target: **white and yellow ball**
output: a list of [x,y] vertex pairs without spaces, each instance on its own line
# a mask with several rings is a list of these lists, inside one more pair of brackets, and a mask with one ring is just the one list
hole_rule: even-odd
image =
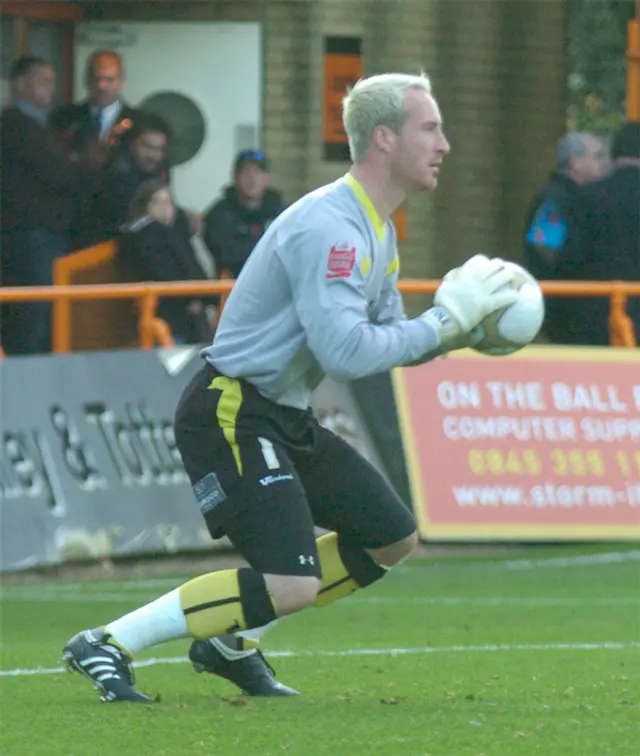
[[529,272],[515,263],[506,260],[505,264],[513,271],[514,275],[511,285],[518,290],[518,299],[513,305],[495,311],[486,317],[479,326],[482,336],[474,349],[484,354],[495,356],[503,356],[516,352],[533,341],[542,326],[544,318],[544,296],[537,282]]

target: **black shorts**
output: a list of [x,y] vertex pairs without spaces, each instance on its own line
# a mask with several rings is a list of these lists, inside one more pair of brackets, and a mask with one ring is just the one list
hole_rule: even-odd
[[313,526],[336,532],[362,548],[380,548],[405,538],[413,533],[416,527],[413,515],[382,475],[349,444],[319,424],[312,412],[278,405],[261,396],[254,386],[241,379],[229,379],[207,364],[186,387],[176,411],[175,424],[176,441],[200,508],[213,539],[225,535],[253,568],[268,574],[321,576]]

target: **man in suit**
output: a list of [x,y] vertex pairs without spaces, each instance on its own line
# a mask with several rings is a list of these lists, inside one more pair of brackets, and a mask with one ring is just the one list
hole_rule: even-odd
[[110,50],[99,50],[92,53],[87,62],[85,77],[85,82],[88,98],[82,102],[59,107],[52,113],[50,122],[52,126],[60,135],[64,144],[71,155],[84,156],[93,151],[102,151],[106,160],[106,155],[111,149],[118,148],[134,124],[139,112],[125,103],[122,97],[122,91],[125,80],[124,64],[120,55]]
[[[627,122],[615,136],[612,149],[613,169],[607,177],[583,187],[581,191],[581,208],[575,228],[574,236],[559,261],[559,273],[562,278],[593,281],[612,280],[640,281],[640,122]],[[609,345],[608,323],[609,303],[606,298],[586,298],[575,300],[565,325],[573,343],[588,345]],[[627,310],[635,326],[636,336],[640,339],[640,298],[629,298]]]
[[[47,115],[54,99],[56,82],[54,69],[48,61],[37,57],[23,57],[14,62],[9,75],[13,105],[4,111],[0,120],[0,165],[1,263],[2,285],[10,286],[51,285],[53,260],[70,252],[69,232],[79,196],[87,191],[88,175],[80,163],[71,163],[55,135],[47,126]],[[34,303],[6,305],[2,308],[1,337],[3,349],[8,354],[30,354],[51,351],[50,303],[44,302]]]
[[60,107],[53,111],[50,118],[50,124],[58,134],[71,159],[79,160],[90,166],[93,174],[93,191],[87,194],[80,205],[73,226],[73,245],[76,249],[86,247],[101,241],[104,237],[101,229],[95,225],[92,195],[99,190],[107,164],[117,155],[126,151],[128,136],[135,127],[141,115],[140,111],[131,107],[123,100],[122,91],[125,80],[124,64],[120,55],[110,50],[97,50],[91,54],[86,64],[85,82],[88,98],[81,102]]

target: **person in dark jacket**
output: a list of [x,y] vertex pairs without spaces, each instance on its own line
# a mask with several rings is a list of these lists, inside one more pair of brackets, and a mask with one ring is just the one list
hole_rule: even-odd
[[[119,254],[136,279],[143,281],[165,281],[198,280],[206,278],[196,258],[191,242],[191,231],[186,213],[176,208],[166,181],[160,177],[142,183],[136,192],[131,204],[131,219],[120,242]],[[171,298],[161,298],[157,311],[159,317],[167,322],[177,343],[203,343],[211,340],[212,332],[207,321],[204,308],[207,301],[200,298]]]
[[[127,221],[132,200],[142,184],[154,178],[160,178],[170,184],[170,172],[167,157],[167,150],[172,135],[169,126],[162,118],[153,114],[143,113],[134,125],[124,141],[124,149],[112,155],[101,176],[94,193],[90,217],[91,233],[95,242],[118,236],[121,226]],[[192,235],[202,232],[202,214],[193,210],[183,209]]]
[[50,124],[59,135],[65,147],[71,155],[84,155],[101,145],[106,153],[120,148],[124,138],[140,116],[140,112],[126,103],[121,95],[125,80],[124,62],[119,54],[109,50],[97,50],[91,54],[87,62],[85,76],[85,84],[88,96],[86,100],[57,108],[51,113]]
[[[89,174],[81,164],[70,161],[47,124],[47,115],[55,94],[55,72],[50,63],[42,58],[29,56],[15,60],[9,75],[14,104],[4,111],[0,120],[0,160],[1,266],[2,286],[52,285],[52,262],[71,251],[70,230],[79,197],[87,191]],[[4,351],[11,355],[43,353],[51,351],[51,305],[45,302],[6,305],[2,307],[1,341]]]
[[[640,122],[628,122],[615,136],[612,149],[613,171],[605,178],[585,186],[581,189],[581,202],[583,209],[575,230],[575,240],[566,251],[559,262],[559,274],[561,278],[596,281],[611,280],[640,281]],[[609,345],[609,300],[604,298],[586,298],[575,301],[565,326],[572,338],[572,343],[588,345]],[[627,310],[635,326],[636,338],[640,341],[640,297],[629,298]]]
[[99,190],[104,170],[108,163],[127,150],[127,137],[136,126],[143,114],[125,102],[122,95],[125,79],[124,62],[119,54],[109,50],[97,50],[90,55],[86,63],[85,82],[88,97],[84,101],[58,107],[50,115],[49,123],[58,135],[64,148],[72,159],[82,161],[91,166],[93,174],[92,190],[86,193],[79,204],[73,226],[72,246],[76,249],[90,246],[106,238],[94,213],[93,195]]
[[159,178],[168,183],[169,174],[166,158],[168,145],[171,134],[168,126],[164,120],[157,116],[144,113],[137,121],[125,141],[124,149],[113,154],[104,169],[97,185],[92,204],[91,217],[92,232],[95,239],[100,240],[112,238],[118,234],[121,227],[130,217],[130,207],[138,189],[148,180]]
[[248,150],[238,153],[234,165],[234,183],[224,190],[224,196],[205,212],[203,238],[215,262],[217,276],[237,278],[251,252],[268,226],[284,208],[281,195],[269,186],[268,162],[264,152],[256,150]]
[[[524,264],[537,280],[559,279],[558,266],[566,248],[572,243],[573,231],[581,211],[580,187],[601,177],[606,170],[606,154],[602,143],[596,136],[586,133],[567,133],[559,140],[557,148],[557,166],[542,189],[537,193],[527,210],[524,235]],[[566,313],[573,306],[570,298],[548,297],[546,304],[544,332],[554,343],[571,343],[572,338],[565,328]]]

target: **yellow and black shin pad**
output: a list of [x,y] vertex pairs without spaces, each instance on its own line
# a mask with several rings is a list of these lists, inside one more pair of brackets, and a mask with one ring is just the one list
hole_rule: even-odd
[[329,533],[316,540],[322,571],[322,586],[314,603],[315,607],[322,607],[346,596],[353,592],[374,582],[384,576],[387,570],[375,563],[373,559],[361,548],[352,544],[346,539],[340,539],[336,533]]
[[275,619],[276,614],[262,574],[252,569],[243,568],[238,570],[226,570],[206,574],[190,581],[180,587],[180,600],[189,633],[193,638],[200,640],[219,636],[239,630],[260,627]]

